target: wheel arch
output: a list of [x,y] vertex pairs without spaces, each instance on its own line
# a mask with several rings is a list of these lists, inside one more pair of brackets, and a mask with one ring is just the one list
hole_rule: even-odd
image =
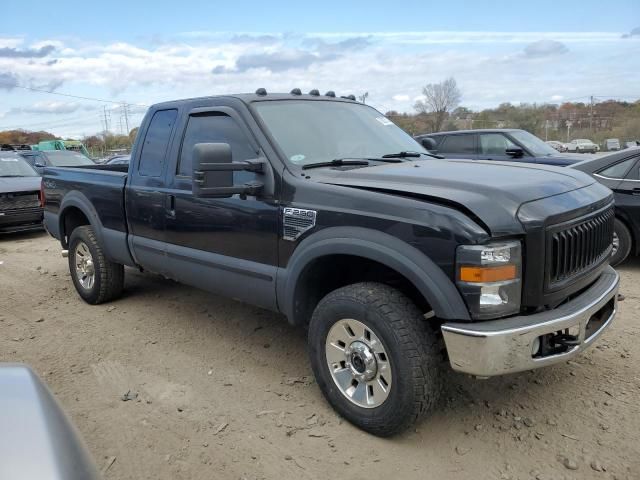
[[286,268],[280,270],[278,274],[277,286],[278,306],[292,324],[305,324],[319,298],[311,300],[311,306],[304,297],[306,284],[314,279],[308,279],[309,269],[321,262],[329,262],[338,258],[355,258],[382,266],[386,271],[394,272],[409,283],[434,312],[436,317],[446,319],[469,320],[469,315],[463,300],[453,283],[442,270],[430,259],[417,249],[397,238],[382,232],[359,227],[334,227],[325,229],[307,238],[297,247]]
[[64,248],[67,248],[69,238],[73,229],[83,225],[90,225],[93,229],[98,241],[102,243],[102,237],[103,227],[98,214],[95,208],[87,197],[79,191],[71,191],[65,195],[61,203],[58,224],[60,235],[60,240]]
[[630,253],[638,256],[638,244],[636,234],[632,221],[627,213],[621,210],[616,208],[615,213],[615,218],[621,222],[625,226],[629,232],[631,239],[631,246]]

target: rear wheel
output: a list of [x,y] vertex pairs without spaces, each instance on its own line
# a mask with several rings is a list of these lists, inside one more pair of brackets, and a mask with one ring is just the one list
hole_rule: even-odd
[[124,282],[124,269],[123,265],[112,262],[106,259],[91,226],[82,226],[73,230],[69,242],[69,253],[68,258],[71,277],[78,294],[89,304],[99,304],[117,298],[121,293]]
[[312,367],[321,390],[334,409],[350,422],[368,432],[381,436],[388,436],[401,432],[435,406],[442,389],[440,342],[416,306],[400,292],[385,285],[374,283],[360,283],[341,288],[330,293],[319,302],[310,323],[308,337]]
[[628,256],[631,250],[632,244],[632,239],[629,230],[623,222],[616,218],[614,222],[613,247],[610,262],[611,266],[616,266],[623,262]]

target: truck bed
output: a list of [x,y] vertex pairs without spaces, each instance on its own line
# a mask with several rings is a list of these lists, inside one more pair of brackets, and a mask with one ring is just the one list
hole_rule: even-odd
[[[126,171],[127,165],[97,165],[85,167],[47,167],[43,175],[46,199],[44,218],[45,227],[56,238],[66,245],[65,230],[65,222],[75,221],[67,213],[64,218],[60,218],[60,212],[71,207],[77,207],[79,211],[91,212],[91,223],[97,225],[97,234],[102,237],[107,237],[111,240],[103,243],[111,250],[111,258],[118,258],[124,263],[131,263],[126,243],[127,225],[125,210],[125,188],[128,176]],[[125,258],[121,257],[126,252]]]

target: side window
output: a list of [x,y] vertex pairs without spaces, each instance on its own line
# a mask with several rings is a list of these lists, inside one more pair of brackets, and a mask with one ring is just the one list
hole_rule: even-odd
[[636,163],[627,174],[625,177],[626,180],[640,180],[640,166]]
[[637,158],[631,158],[626,160],[625,160],[598,172],[599,175],[605,177],[613,179],[620,179],[624,178],[627,171],[631,168],[632,164],[636,162]]
[[176,121],[177,113],[176,109],[157,111],[153,116],[146,134],[140,157],[139,174],[143,176],[148,176],[157,177],[162,175],[163,168],[172,130]]
[[[231,148],[233,162],[256,158],[256,154],[243,131],[229,115],[214,113],[192,115],[188,121],[182,145],[177,171],[178,176],[192,177],[192,154],[194,145],[198,143],[228,143]],[[253,174],[249,172],[234,172],[234,180],[239,183],[243,181],[242,177],[253,178]]]
[[480,154],[489,155],[505,155],[505,149],[518,147],[504,135],[497,133],[479,134],[480,144]]
[[475,135],[448,135],[438,147],[438,151],[441,153],[468,154],[475,154]]

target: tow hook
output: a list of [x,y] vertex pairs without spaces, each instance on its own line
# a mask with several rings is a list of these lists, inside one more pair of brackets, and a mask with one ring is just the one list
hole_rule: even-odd
[[557,345],[562,345],[568,347],[576,346],[581,344],[577,336],[564,333],[558,334],[553,337],[553,342]]
[[67,258],[69,253],[70,252],[66,249],[65,249],[61,251],[61,255],[63,258]]
[[580,341],[578,335],[573,335],[566,330],[544,335],[540,337],[540,345],[538,350],[534,352],[534,357],[544,357],[563,353],[575,347],[580,345]]

